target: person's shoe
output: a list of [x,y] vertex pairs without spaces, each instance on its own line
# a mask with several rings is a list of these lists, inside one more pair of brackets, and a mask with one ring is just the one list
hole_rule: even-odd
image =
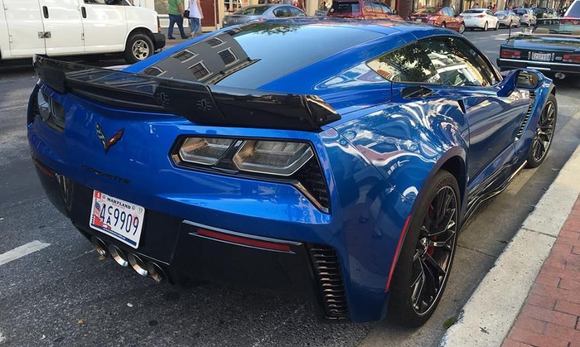
[[184,36],[180,37],[184,40],[188,39],[190,37]]
[[175,40],[175,38],[173,37],[168,37],[168,40]]

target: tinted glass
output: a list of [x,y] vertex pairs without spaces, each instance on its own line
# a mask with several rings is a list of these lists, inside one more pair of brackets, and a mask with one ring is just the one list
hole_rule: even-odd
[[297,8],[293,7],[290,7],[290,12],[292,16],[303,16],[305,15],[302,11]]
[[[155,74],[161,77],[202,82],[240,88],[257,88],[302,68],[329,57],[353,46],[382,37],[379,33],[354,29],[338,25],[297,25],[289,21],[255,23],[239,28],[231,29],[190,45],[153,65],[144,71],[151,69],[162,72]],[[207,73],[198,66],[192,67],[198,63],[202,63]],[[190,52],[185,56],[184,51]]]
[[382,9],[379,4],[375,3],[372,3],[372,6],[373,12],[380,13],[384,12],[382,10]]
[[527,10],[523,9],[516,9],[515,12],[517,15],[523,15],[528,13]]
[[580,18],[580,1],[575,1],[571,6],[567,12],[566,15],[569,17]]
[[485,11],[486,10],[480,9],[470,9],[463,12],[466,13],[481,13]]
[[289,6],[283,6],[285,7],[280,7],[275,9],[274,11],[274,15],[279,18],[288,17],[292,17],[292,13]]
[[501,15],[504,16],[508,15],[510,14],[506,11],[499,11],[494,14],[497,16]]
[[488,86],[496,82],[495,75],[484,59],[470,46],[461,39],[457,38],[442,38],[423,41],[422,43],[429,58],[437,73],[437,77],[438,83],[451,86]]
[[239,15],[261,15],[266,12],[269,8],[269,6],[251,6],[253,7],[248,7],[240,10],[234,13],[234,14]]
[[387,6],[385,5],[381,5],[383,12],[387,14],[392,14],[392,10]]
[[333,4],[329,12],[332,14],[339,14],[344,15],[355,14],[360,13],[360,6],[358,2],[333,2]]
[[496,79],[494,73],[481,56],[461,39],[449,38],[437,38],[422,41],[418,43],[409,45],[389,53],[369,62],[368,66],[384,78],[396,82],[404,82],[438,84],[453,86],[487,86],[495,83]]

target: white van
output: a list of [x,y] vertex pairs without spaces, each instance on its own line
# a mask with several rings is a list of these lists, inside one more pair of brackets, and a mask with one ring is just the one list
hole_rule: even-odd
[[127,62],[132,63],[146,58],[165,46],[165,36],[159,32],[157,13],[153,10],[133,6],[126,0],[0,0],[0,60],[32,57],[36,53],[50,56],[123,52]]

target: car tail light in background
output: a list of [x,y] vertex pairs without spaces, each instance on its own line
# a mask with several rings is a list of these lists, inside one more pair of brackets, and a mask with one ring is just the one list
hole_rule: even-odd
[[521,51],[517,50],[508,49],[504,49],[502,48],[500,52],[500,57],[502,58],[506,58],[517,59],[521,58]]
[[173,162],[179,166],[192,169],[213,170],[221,174],[248,176],[259,179],[291,184],[299,190],[318,208],[328,213],[330,200],[325,177],[312,147],[309,143],[296,141],[271,140],[192,136],[179,139],[174,147],[171,154]]
[[217,138],[190,137],[186,139],[181,146],[179,150],[179,155],[183,161],[195,164],[208,165],[213,165],[217,163],[233,142],[233,139]]
[[63,131],[65,126],[65,114],[64,107],[50,95],[44,92],[41,87],[37,87],[33,92],[29,103],[30,107],[28,119],[28,125],[37,117],[55,130]]
[[580,54],[564,54],[562,58],[563,63],[564,62],[571,63],[580,63]]
[[481,14],[474,16],[477,17],[481,18],[485,17],[485,14]]
[[289,176],[293,174],[314,156],[312,149],[309,144],[297,142],[263,141],[258,140],[245,141],[245,142],[234,156],[233,161],[239,170],[243,171],[282,176]]

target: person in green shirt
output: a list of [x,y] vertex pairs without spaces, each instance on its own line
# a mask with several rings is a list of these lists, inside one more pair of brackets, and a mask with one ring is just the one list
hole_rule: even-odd
[[183,19],[182,15],[183,11],[183,0],[168,0],[168,8],[169,22],[168,35],[168,39],[171,40],[175,39],[173,36],[173,32],[175,24],[178,26],[180,33],[182,39],[186,39],[187,37],[184,31],[183,24]]

